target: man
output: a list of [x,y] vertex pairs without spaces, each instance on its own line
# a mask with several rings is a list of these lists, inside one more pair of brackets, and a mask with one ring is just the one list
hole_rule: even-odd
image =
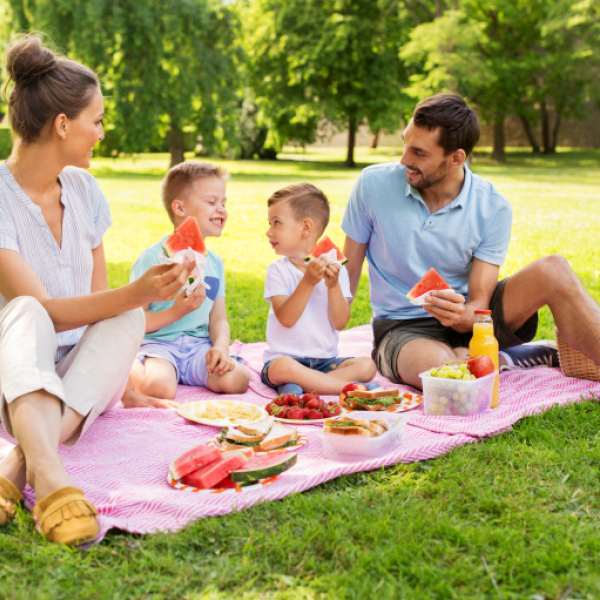
[[[424,100],[418,105],[404,134],[404,150],[401,162],[373,165],[362,172],[354,186],[342,222],[342,227],[347,236],[344,249],[353,296],[357,288],[365,255],[369,263],[374,339],[373,357],[381,373],[390,380],[421,388],[419,373],[447,361],[464,360],[472,330],[475,310],[491,309],[501,350],[501,364],[523,364],[549,351],[547,347],[517,346],[533,339],[537,326],[537,311],[547,304],[562,335],[568,343],[600,364],[600,308],[584,289],[564,258],[554,255],[537,260],[510,277],[498,282],[499,269],[505,259],[510,238],[512,214],[509,203],[492,185],[471,172],[465,162],[479,138],[479,126],[476,115],[459,95],[440,94]],[[453,289],[431,292],[424,307],[411,305],[405,295],[430,267],[434,267]],[[558,366],[555,351],[549,363]]]

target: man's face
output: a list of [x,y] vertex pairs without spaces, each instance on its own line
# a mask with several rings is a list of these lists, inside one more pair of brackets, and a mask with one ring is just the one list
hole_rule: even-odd
[[452,154],[445,155],[444,150],[438,143],[440,133],[438,128],[431,131],[417,126],[411,121],[404,132],[404,151],[400,161],[406,168],[406,174],[408,183],[416,189],[426,189],[444,180],[448,173],[450,164],[452,160]]

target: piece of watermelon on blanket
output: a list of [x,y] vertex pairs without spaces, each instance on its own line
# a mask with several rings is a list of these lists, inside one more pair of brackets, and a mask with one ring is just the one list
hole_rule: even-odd
[[451,288],[434,268],[430,268],[423,277],[410,291],[407,295],[407,297],[413,305],[417,305],[421,306],[426,304],[424,298],[430,291],[438,290],[451,289]]

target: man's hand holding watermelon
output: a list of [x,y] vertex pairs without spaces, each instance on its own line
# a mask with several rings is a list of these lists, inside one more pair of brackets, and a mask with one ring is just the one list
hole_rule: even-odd
[[434,290],[428,293],[427,303],[423,307],[425,311],[435,318],[443,325],[447,327],[457,327],[465,315],[465,297],[451,290]]

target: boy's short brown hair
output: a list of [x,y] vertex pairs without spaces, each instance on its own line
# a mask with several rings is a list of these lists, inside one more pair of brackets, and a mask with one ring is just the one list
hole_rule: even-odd
[[288,202],[291,208],[295,219],[299,221],[306,218],[313,220],[317,225],[321,227],[321,235],[329,224],[330,212],[329,201],[323,192],[318,188],[312,184],[305,182],[288,186],[277,191],[268,199],[268,207],[280,202]]
[[164,207],[168,214],[171,221],[174,222],[174,216],[172,204],[175,199],[181,198],[194,183],[198,179],[215,177],[223,179],[227,179],[228,175],[227,171],[221,167],[215,164],[207,162],[187,161],[179,164],[169,169],[161,185],[161,196]]

